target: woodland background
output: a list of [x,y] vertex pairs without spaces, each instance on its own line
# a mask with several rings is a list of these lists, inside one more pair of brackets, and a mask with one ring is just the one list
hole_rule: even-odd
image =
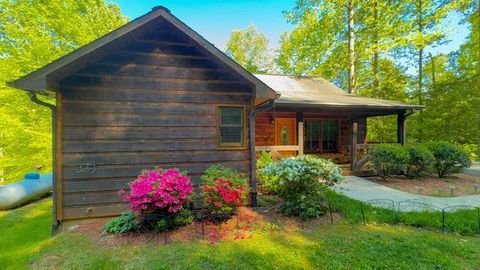
[[[285,19],[295,27],[281,36],[279,49],[272,50],[266,37],[252,25],[245,29],[234,30],[227,44],[227,54],[253,73],[274,73],[301,76],[319,76],[329,80],[349,93],[424,105],[426,109],[407,118],[408,142],[414,143],[432,140],[445,140],[459,145],[469,153],[472,159],[479,159],[480,148],[480,0],[337,0],[297,0],[296,4],[284,13]],[[41,165],[41,172],[51,171],[51,111],[30,101],[27,93],[10,88],[6,84],[119,27],[128,21],[117,5],[98,0],[0,0],[0,185],[22,179],[23,174]],[[448,42],[446,33],[457,26],[444,23],[449,16],[457,16],[460,23],[468,26],[469,34],[465,42],[457,51],[432,55],[424,52],[428,48]],[[369,120],[368,141],[373,142],[390,142],[395,140],[396,117],[379,117]]]

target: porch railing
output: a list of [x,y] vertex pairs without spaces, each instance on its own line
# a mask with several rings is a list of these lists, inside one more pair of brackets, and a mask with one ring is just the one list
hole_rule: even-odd
[[259,146],[255,146],[255,150],[256,152],[260,152],[264,151],[268,153],[272,158],[274,161],[278,161],[284,157],[281,152],[286,152],[293,151],[297,152],[297,155],[301,155],[303,154],[304,142],[304,123],[302,122],[298,122],[298,137],[297,135],[298,141],[298,145],[281,145]]
[[275,145],[271,146],[256,146],[255,149],[256,152],[260,152],[264,151],[268,153],[272,158],[275,162],[283,158],[284,156],[281,152],[285,152],[294,151],[298,153],[296,154],[303,154],[303,148],[298,145]]
[[[355,153],[354,158],[351,162],[351,165],[352,171],[357,171],[357,172],[362,170],[363,166],[365,166],[371,158],[369,154],[369,150],[378,143],[371,143],[367,144],[355,144],[355,149],[356,149]],[[388,144],[399,144],[397,143],[393,143],[389,142]]]

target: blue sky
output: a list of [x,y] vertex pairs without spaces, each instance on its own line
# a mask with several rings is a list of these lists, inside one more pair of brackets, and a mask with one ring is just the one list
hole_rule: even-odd
[[[290,10],[293,6],[296,0],[165,0],[161,1],[153,0],[110,0],[120,5],[123,14],[132,19],[142,15],[148,12],[155,6],[161,5],[170,9],[172,13],[207,39],[221,49],[225,50],[226,43],[232,30],[241,28],[245,28],[250,24],[254,24],[260,32],[266,34],[273,49],[278,48],[278,40],[281,34],[286,30],[290,30],[294,27],[287,23],[281,11]],[[430,48],[426,51],[435,54],[442,52],[447,53],[458,48],[464,41],[468,33],[466,26],[456,26],[458,23],[458,18],[453,15],[448,18],[446,24],[450,29],[447,38],[452,41],[444,45],[434,48]]]
[[274,48],[278,47],[278,40],[281,34],[286,30],[292,29],[292,26],[287,23],[281,12],[294,6],[295,0],[192,0],[165,0],[161,1],[143,0],[113,0],[110,2],[116,2],[121,7],[122,13],[131,19],[133,19],[151,10],[152,7],[160,5],[167,7],[176,16],[219,48],[224,50],[232,29],[246,28],[250,24],[255,24],[258,30],[267,35],[271,44]]

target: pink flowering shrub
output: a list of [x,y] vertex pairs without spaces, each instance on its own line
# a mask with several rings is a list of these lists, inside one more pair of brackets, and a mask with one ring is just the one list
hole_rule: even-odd
[[170,214],[176,213],[183,209],[183,206],[190,201],[193,190],[189,177],[183,174],[177,169],[156,169],[144,171],[135,181],[129,183],[130,189],[130,193],[125,193],[122,189],[123,199],[130,204],[129,209],[134,212],[143,215],[155,212]]

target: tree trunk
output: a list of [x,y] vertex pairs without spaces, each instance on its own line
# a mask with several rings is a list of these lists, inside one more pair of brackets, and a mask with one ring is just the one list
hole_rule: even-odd
[[355,52],[354,45],[355,41],[354,30],[354,0],[349,0],[347,10],[348,8],[348,33],[349,67],[349,93],[352,94],[357,94],[356,88],[355,67]]
[[[477,11],[476,18],[474,18],[474,22],[476,22],[478,34],[478,38],[480,39],[480,0],[477,0]],[[477,58],[478,56],[477,69],[477,76],[480,76],[480,44],[477,44],[478,49],[478,53]],[[478,160],[480,160],[480,132],[479,130],[478,139]],[[480,123],[480,112],[478,115],[478,123]],[[477,82],[479,82],[480,81],[477,77]]]
[[379,57],[378,48],[379,40],[378,35],[379,37],[378,30],[379,32],[378,23],[378,4],[376,1],[374,4],[374,21],[373,25],[374,31],[374,35],[373,40],[374,44],[373,53],[373,64],[372,62],[373,70],[373,86],[375,94],[375,96],[379,97],[379,76],[378,63]]
[[420,48],[418,51],[418,101],[420,105],[423,105],[423,48]]
[[[419,105],[423,105],[423,48],[421,45],[418,49],[418,99]],[[422,0],[419,0],[417,12],[418,12],[418,32],[423,35],[423,13]],[[420,111],[419,116],[419,123],[420,121],[419,130],[419,137],[420,141],[422,141],[423,135],[423,118],[422,111]]]
[[435,76],[436,72],[435,67],[435,60],[431,53],[429,53],[430,60],[431,64],[431,69],[432,69],[431,73],[432,79],[432,91],[435,91],[436,87],[436,78]]

